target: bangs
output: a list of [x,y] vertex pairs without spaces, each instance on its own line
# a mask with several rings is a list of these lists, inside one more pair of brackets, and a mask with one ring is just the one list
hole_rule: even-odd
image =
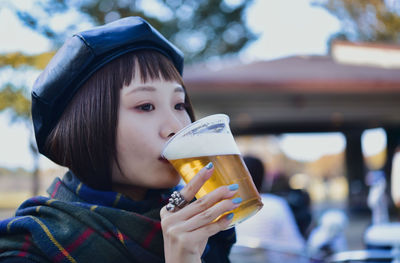
[[[119,69],[120,76],[123,82],[123,86],[127,86],[131,83],[133,79],[141,77],[140,78],[143,83],[149,81],[159,80],[162,81],[174,81],[178,83],[183,86],[183,81],[181,76],[171,61],[164,56],[160,53],[152,50],[142,50],[130,53],[122,57],[116,61],[119,65],[115,68]],[[137,73],[141,76],[136,76]]]

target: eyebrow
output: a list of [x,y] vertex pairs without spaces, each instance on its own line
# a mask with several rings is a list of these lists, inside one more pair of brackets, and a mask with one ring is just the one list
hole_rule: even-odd
[[[156,90],[156,88],[152,86],[138,86],[127,93],[127,94],[134,93],[142,91],[149,92],[155,92]],[[174,88],[174,92],[179,92],[186,93],[181,85],[177,85],[175,89]]]

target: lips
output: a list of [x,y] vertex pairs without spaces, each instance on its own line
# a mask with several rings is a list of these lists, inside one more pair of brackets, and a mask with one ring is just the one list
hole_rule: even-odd
[[158,159],[160,161],[164,163],[165,163],[169,164],[168,160],[160,156]]

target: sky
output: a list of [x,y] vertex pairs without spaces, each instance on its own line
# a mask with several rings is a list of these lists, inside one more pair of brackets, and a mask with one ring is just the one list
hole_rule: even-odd
[[273,59],[293,55],[311,55],[309,54],[324,55],[327,53],[327,41],[330,35],[340,30],[340,24],[338,20],[323,9],[312,5],[310,0],[256,0],[254,5],[248,10],[248,24],[256,33],[260,35],[259,39],[244,51],[241,57],[249,60],[260,59]]
[[[247,21],[249,26],[259,35],[259,39],[244,49],[238,56],[245,62],[257,60],[270,60],[295,55],[327,55],[327,41],[330,35],[340,30],[340,22],[323,9],[311,5],[312,0],[254,0],[254,4],[249,9],[247,13]],[[343,135],[339,133],[330,133],[328,134],[283,134],[279,139],[281,150],[291,158],[302,161],[313,161],[326,154],[334,154],[343,151],[346,143]],[[22,123],[10,123],[10,116],[7,112],[0,114],[0,165],[10,168],[21,167],[31,170],[32,160],[28,149],[29,131]],[[0,36],[8,36],[0,40],[0,53],[20,51],[30,54],[38,53],[49,50],[51,44],[43,37],[22,26],[19,20],[6,8],[1,8],[0,2]],[[385,148],[386,138],[383,129],[374,129],[366,132],[362,138],[362,145],[365,155],[373,155]],[[25,77],[21,78],[28,86],[32,86],[34,80],[39,73],[30,71]],[[0,71],[0,83],[16,77],[8,69]],[[20,5],[27,9],[32,8],[27,0],[13,0],[15,4]],[[46,169],[54,165],[43,156],[40,165]],[[62,19],[73,19],[77,16],[73,14],[68,17],[60,17],[52,21],[56,26]],[[241,0],[228,0],[233,3]],[[83,28],[86,23],[82,23]]]

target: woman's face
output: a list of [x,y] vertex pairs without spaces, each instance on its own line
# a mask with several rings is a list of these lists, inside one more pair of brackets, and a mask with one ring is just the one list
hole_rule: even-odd
[[170,82],[159,80],[149,81],[144,83],[140,82],[140,78],[135,78],[129,86],[124,86],[120,93],[119,119],[117,126],[117,136],[116,140],[117,156],[121,171],[114,163],[112,179],[114,184],[134,186],[146,189],[170,188],[178,184],[180,177],[174,169],[166,160],[161,158],[161,153],[165,143],[169,138],[182,128],[191,122],[190,118],[185,108],[185,95],[183,87],[176,82]]

